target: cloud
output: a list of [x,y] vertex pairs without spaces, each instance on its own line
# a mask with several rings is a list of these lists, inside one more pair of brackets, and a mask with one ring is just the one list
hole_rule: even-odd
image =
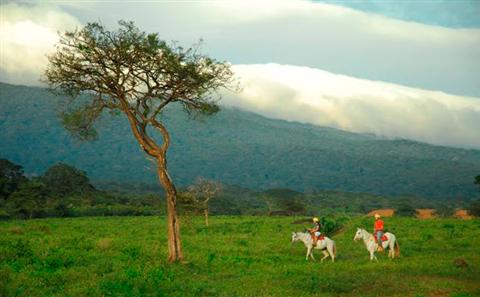
[[0,10],[2,14],[0,21],[0,38],[1,42],[0,55],[0,80],[15,83],[38,84],[39,75],[42,73],[47,63],[46,54],[52,51],[58,39],[57,34],[57,30],[72,29],[81,24],[75,18],[51,6],[20,6],[13,3],[0,5]]
[[[303,0],[255,1],[236,1],[55,1],[57,7],[50,6],[50,10],[66,15],[70,15],[84,23],[99,20],[112,29],[119,19],[134,20],[140,28],[149,32],[159,32],[163,39],[176,40],[185,45],[196,42],[202,37],[205,41],[205,52],[214,57],[237,64],[275,63],[307,66],[366,79],[387,81],[420,88],[443,91],[459,95],[480,96],[480,29],[455,29],[398,20],[375,14],[363,12],[340,6]],[[37,5],[22,6],[26,11],[35,9],[42,2],[36,1]]]
[[[139,1],[56,1],[47,6],[40,1],[26,1],[21,5],[12,3],[1,5],[0,36],[1,41],[0,80],[13,83],[36,84],[47,62],[45,55],[52,50],[57,38],[56,32],[68,30],[87,22],[100,20],[112,30],[120,19],[133,20],[140,28],[149,32],[158,32],[163,39],[176,40],[185,45],[195,42],[201,37],[205,40],[204,52],[213,57],[230,61],[235,64],[259,64],[255,65],[238,65],[234,67],[244,84],[244,91],[236,96],[227,96],[224,101],[227,105],[237,106],[272,117],[334,127],[356,132],[368,132],[391,137],[403,137],[436,144],[480,148],[480,111],[480,29],[455,29],[398,20],[339,6],[302,0],[266,1],[246,1]],[[445,93],[450,93],[476,97],[453,96]]]
[[117,2],[101,1],[83,6],[76,3],[76,10],[69,6],[70,13],[77,13],[82,20],[100,20],[113,27],[118,19],[133,20],[143,29],[160,33],[161,37],[168,40],[177,40],[187,45],[197,41],[202,37],[205,41],[205,52],[220,59],[224,59],[236,64],[268,63],[273,62],[283,64],[302,65],[362,78],[392,82],[410,86],[469,96],[480,96],[480,29],[456,29],[399,20],[335,5],[301,0],[267,1],[207,1]]
[[406,138],[439,145],[473,148],[480,148],[480,98],[457,96],[439,92],[407,87],[395,84],[361,79],[335,74],[315,68],[274,64],[264,64],[260,65],[234,65],[233,69],[242,86],[242,91],[237,94],[226,92],[221,104],[237,107],[264,115],[268,117],[332,127],[354,132],[370,133],[395,138]]

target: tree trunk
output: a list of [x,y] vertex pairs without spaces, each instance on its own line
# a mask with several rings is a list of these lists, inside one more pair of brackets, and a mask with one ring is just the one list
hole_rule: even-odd
[[176,207],[177,209],[177,195],[175,187],[170,178],[166,169],[166,161],[164,157],[159,157],[158,160],[158,169],[157,169],[160,182],[164,188],[166,193],[167,213],[168,244],[168,250],[169,252],[168,261],[172,262],[179,261],[183,260],[183,256],[180,237],[180,229],[178,217]]
[[161,147],[156,144],[147,134],[146,129],[146,123],[140,123],[131,112],[127,102],[124,98],[121,102],[123,107],[122,109],[126,114],[130,124],[133,133],[143,150],[149,155],[157,159],[157,171],[160,182],[166,192],[167,214],[167,221],[168,239],[167,243],[169,252],[168,261],[173,262],[183,260],[183,256],[180,237],[180,232],[179,221],[176,208],[177,208],[177,194],[176,189],[167,171],[166,153],[170,143],[170,137],[168,132],[162,124],[156,121],[149,122],[162,133],[163,143]]
[[206,206],[204,209],[205,223],[205,224],[208,228],[209,225],[208,220],[208,209]]

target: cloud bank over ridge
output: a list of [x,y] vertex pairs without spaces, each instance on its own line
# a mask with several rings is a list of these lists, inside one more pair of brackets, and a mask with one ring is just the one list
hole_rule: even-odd
[[404,138],[440,145],[480,149],[480,98],[451,95],[446,93],[407,87],[395,84],[361,79],[335,74],[318,69],[298,66],[273,64],[258,64],[256,65],[233,65],[234,70],[242,87],[241,93],[226,92],[222,101],[222,105],[238,107],[269,117],[337,128],[353,132],[372,133],[382,136]]
[[[132,20],[141,28],[149,32],[158,32],[164,40],[177,40],[184,46],[205,38],[204,52],[213,57],[230,61],[235,64],[234,69],[243,82],[243,93],[226,96],[223,104],[239,107],[272,117],[334,127],[354,132],[365,132],[392,137],[402,137],[436,144],[480,148],[480,28],[449,28],[399,20],[335,5],[301,0],[267,1],[148,1],[144,2],[118,1],[37,1],[29,0],[0,4],[0,81],[16,84],[38,85],[47,61],[45,55],[51,51],[57,39],[57,31],[71,30],[87,22],[100,20],[112,30],[119,19]],[[456,96],[424,89],[437,90],[476,97]],[[402,85],[416,86],[411,88]]]

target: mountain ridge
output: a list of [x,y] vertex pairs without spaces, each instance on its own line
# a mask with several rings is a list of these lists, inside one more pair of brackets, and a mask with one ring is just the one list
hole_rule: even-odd
[[[224,108],[216,115],[202,121],[188,119],[179,108],[173,106],[166,111],[163,117],[171,133],[172,145],[168,154],[170,171],[174,181],[180,185],[187,185],[198,175],[219,180],[226,183],[256,189],[286,187],[302,191],[314,189],[339,190],[389,195],[410,194],[435,198],[476,197],[478,193],[473,184],[473,177],[480,172],[480,150],[443,147],[402,139],[389,139],[369,134],[361,134],[303,123],[272,119],[236,108]],[[7,158],[24,166],[26,172],[37,176],[56,162],[65,162],[84,170],[95,180],[103,180],[156,183],[154,164],[147,160],[131,134],[126,120],[121,117],[104,116],[99,127],[99,140],[91,143],[82,143],[75,140],[61,127],[55,112],[59,99],[40,87],[18,86],[0,83],[0,132],[3,137],[0,143],[0,157]]]

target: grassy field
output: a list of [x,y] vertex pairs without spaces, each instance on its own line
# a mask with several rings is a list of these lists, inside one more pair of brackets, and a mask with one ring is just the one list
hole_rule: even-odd
[[[304,244],[291,245],[291,231],[302,231],[309,224],[292,224],[294,217],[211,217],[209,228],[204,227],[201,218],[193,218],[183,226],[183,240],[186,263],[170,264],[166,263],[166,225],[163,217],[98,217],[94,218],[50,219],[0,222],[0,296],[458,296],[480,296],[480,220],[466,221],[449,219],[420,220],[411,218],[386,218],[386,226],[399,237],[401,257],[392,261],[381,253],[378,262],[370,262],[362,242],[352,242],[357,225],[371,229],[371,218],[358,217],[348,219],[341,231],[332,237],[337,242],[338,256],[336,263],[306,262]],[[456,258],[462,258],[469,266],[461,267],[454,264]]]

